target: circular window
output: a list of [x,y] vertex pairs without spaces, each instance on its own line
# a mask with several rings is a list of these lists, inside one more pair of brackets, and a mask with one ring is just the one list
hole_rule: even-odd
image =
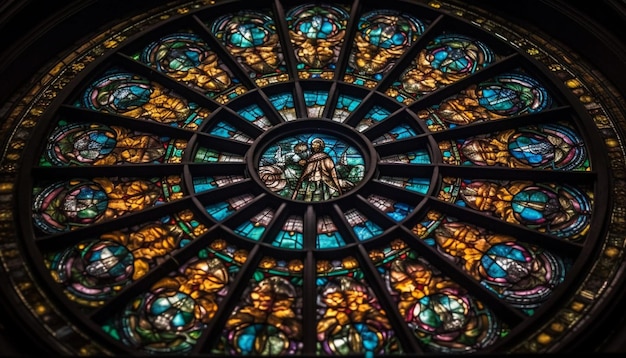
[[58,352],[89,354],[287,355],[385,355],[389,354],[501,352],[514,353],[556,351],[573,339],[586,317],[601,309],[621,260],[625,194],[615,182],[615,172],[624,171],[618,113],[597,98],[594,72],[564,59],[565,50],[546,39],[528,39],[526,30],[443,2],[270,2],[209,4],[199,1],[163,8],[122,23],[88,41],[58,63],[9,113],[13,127],[1,158],[8,177],[1,188],[15,205],[3,220],[1,259],[17,309]]

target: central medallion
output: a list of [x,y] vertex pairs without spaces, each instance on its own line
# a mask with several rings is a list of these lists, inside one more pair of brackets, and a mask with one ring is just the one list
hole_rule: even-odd
[[337,198],[351,191],[364,179],[366,170],[364,157],[356,147],[336,136],[311,130],[306,132],[285,136],[270,142],[260,156],[258,163],[258,175],[264,185],[271,191],[278,195],[289,199],[308,202],[321,202]]

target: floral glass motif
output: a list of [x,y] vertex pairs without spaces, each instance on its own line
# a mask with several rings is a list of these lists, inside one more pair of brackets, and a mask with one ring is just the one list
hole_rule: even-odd
[[506,222],[522,225],[534,230],[544,233],[573,240],[579,240],[586,234],[590,227],[590,218],[593,201],[593,196],[588,190],[574,185],[525,181],[471,180],[466,180],[446,178],[446,181],[455,183],[456,189],[455,193],[440,192],[440,198],[452,198],[457,205],[469,208],[492,215]]
[[176,251],[207,231],[206,227],[196,219],[190,209],[175,214],[166,216],[155,221],[105,233],[98,238],[83,241],[59,251],[47,253],[46,263],[56,281],[64,287],[66,295],[72,300],[87,309],[104,305],[112,297],[118,294],[122,288],[143,277],[160,262]]
[[189,101],[172,90],[146,78],[120,69],[113,69],[106,72],[100,79],[93,82],[85,91],[81,99],[77,102],[76,106],[108,113],[152,121],[177,127],[196,130],[211,113],[208,109],[201,108],[198,104]]
[[377,10],[364,13],[359,20],[352,50],[349,60],[349,65],[344,78],[346,82],[368,87],[372,87],[383,78],[384,74],[390,70],[398,59],[419,37],[424,32],[425,26],[421,20],[407,13],[393,10]]
[[340,261],[317,261],[317,267],[318,277],[316,281],[318,294],[317,301],[317,355],[341,355],[360,354],[368,357],[376,355],[401,353],[401,349],[387,317],[371,287],[368,283],[358,266],[358,262],[352,257],[347,257]]
[[405,104],[410,104],[417,98],[453,83],[491,64],[496,58],[491,49],[481,42],[463,35],[453,34],[447,34],[437,37],[422,50],[407,69],[403,72],[398,82],[394,82],[386,92],[390,96]]
[[247,258],[248,252],[228,244],[222,239],[215,239],[208,248],[200,249],[196,256],[186,261],[176,270],[158,281],[146,292],[136,297],[104,324],[102,328],[116,339],[133,346],[147,354],[170,353],[186,353],[193,349],[207,324],[216,313],[234,278]]
[[295,56],[298,61],[297,66],[300,78],[320,78],[329,79],[333,78],[338,58],[345,36],[347,23],[349,15],[348,10],[340,6],[306,4],[290,9],[286,14],[286,18],[289,28],[289,36],[294,49]]
[[533,315],[536,309],[544,303],[558,285],[562,283],[567,272],[571,266],[571,259],[536,245],[532,245],[518,240],[514,237],[497,233],[441,214],[435,211],[430,211],[423,220],[412,229],[414,233],[422,238],[428,245],[432,245],[447,258],[501,298],[528,315]]
[[454,142],[450,141],[440,142],[439,146],[445,163],[457,165],[497,166],[516,168],[527,168],[551,170],[565,170],[588,171],[590,167],[587,150],[581,137],[573,127],[565,123],[557,124],[544,124],[537,126],[528,126],[461,139]]
[[418,115],[426,124],[431,131],[439,131],[478,122],[497,120],[519,115],[537,113],[553,107],[553,100],[546,89],[535,79],[521,72],[511,72],[495,76],[496,77],[471,85],[457,94],[446,99],[439,104],[427,109],[419,111]]
[[368,253],[390,290],[398,311],[415,335],[423,344],[427,352],[456,354],[474,352],[490,345],[508,334],[509,329],[502,321],[498,319],[492,309],[486,306],[453,280],[445,275],[416,252],[410,249],[402,239],[396,239],[387,247],[372,250]]
[[161,163],[179,163],[187,144],[186,140],[170,138],[132,130],[121,126],[101,124],[101,123],[76,122],[61,120],[49,135],[45,153],[40,159],[39,166],[74,166]]
[[229,14],[221,16],[210,23],[211,31],[226,48],[246,69],[250,77],[254,79],[257,84],[261,86],[284,81],[289,79],[285,64],[279,37],[274,19],[270,12],[247,10],[243,10],[233,14]]
[[226,322],[225,327],[214,353],[240,355],[263,355],[270,356],[296,354],[302,351],[302,280],[302,264],[299,260],[285,261],[280,261],[271,257],[264,257],[245,290],[241,299]]
[[196,34],[182,32],[167,35],[149,44],[140,52],[131,56],[137,60],[181,82],[191,86],[224,103],[247,91],[246,89],[225,65],[216,53]]
[[33,220],[36,227],[46,233],[54,233],[77,229],[99,222],[114,219],[134,212],[138,212],[167,201],[181,198],[182,194],[180,186],[181,180],[180,176],[172,176],[165,178],[107,178],[103,177],[90,179],[80,178],[37,185],[33,190]]
[[313,202],[324,201],[337,198],[352,190],[364,178],[365,164],[362,154],[355,147],[340,139],[333,136],[310,133],[284,138],[274,143],[264,150],[259,161],[258,172],[261,179],[267,188],[278,195],[289,199]]

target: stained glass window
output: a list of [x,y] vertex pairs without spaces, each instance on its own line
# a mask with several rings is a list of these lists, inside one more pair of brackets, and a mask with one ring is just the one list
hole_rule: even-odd
[[389,355],[548,352],[575,338],[586,316],[598,310],[622,256],[625,192],[613,179],[624,170],[620,117],[585,84],[595,73],[561,58],[567,51],[543,40],[530,41],[526,30],[447,3],[417,0],[401,2],[295,2],[277,1],[172,4],[101,33],[57,65],[9,115],[15,124],[1,158],[12,181],[5,191],[15,204],[16,214],[0,216],[3,226],[0,260],[30,320],[45,327],[62,351],[84,354],[223,355]]

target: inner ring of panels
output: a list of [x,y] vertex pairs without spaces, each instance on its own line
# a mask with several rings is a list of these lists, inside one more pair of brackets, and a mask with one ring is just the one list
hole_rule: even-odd
[[127,40],[112,53],[95,62],[75,90],[64,93],[38,146],[28,199],[32,210],[33,251],[39,252],[48,282],[91,331],[116,350],[148,353],[365,355],[420,352],[461,353],[490,350],[519,337],[559,296],[600,234],[591,230],[601,181],[592,169],[600,160],[588,143],[596,139],[561,90],[533,62],[504,43],[466,23],[418,5],[351,3],[260,2],[240,4],[228,3],[189,13]]

